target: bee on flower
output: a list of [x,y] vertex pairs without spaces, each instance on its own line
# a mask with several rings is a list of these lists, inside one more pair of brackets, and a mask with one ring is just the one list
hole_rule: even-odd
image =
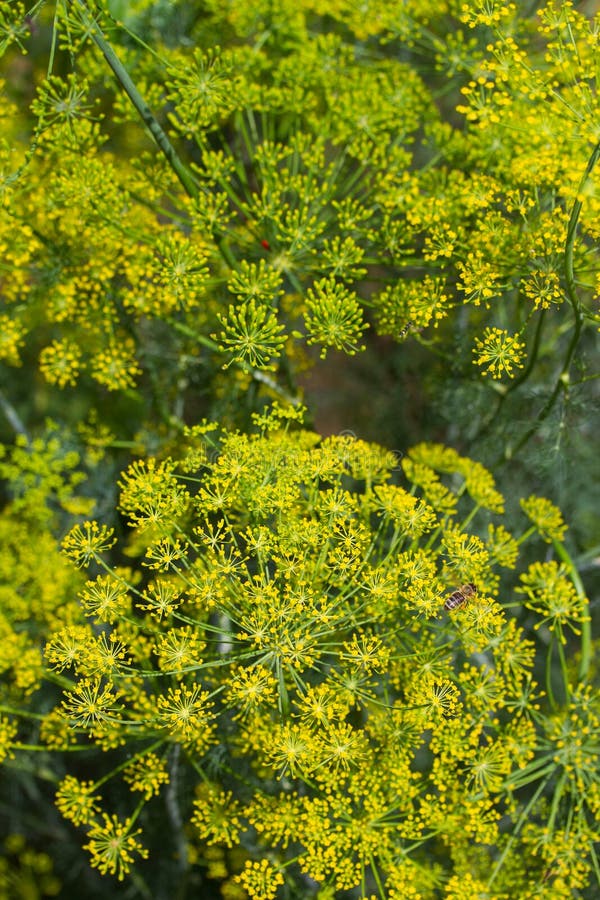
[[477,591],[476,585],[472,583],[468,583],[461,586],[449,595],[446,599],[444,604],[444,608],[449,611],[455,610],[461,607],[467,603],[469,599],[473,597]]

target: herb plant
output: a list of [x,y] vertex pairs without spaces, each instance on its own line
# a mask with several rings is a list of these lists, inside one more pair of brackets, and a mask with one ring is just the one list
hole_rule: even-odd
[[[0,438],[3,657],[0,678],[0,796],[7,825],[0,863],[0,896],[178,897],[462,900],[596,897],[600,884],[598,842],[600,713],[593,639],[599,516],[596,446],[598,293],[598,23],[585,3],[275,0],[223,3],[216,0],[0,0]],[[327,420],[322,387],[333,392],[335,413]],[[359,384],[349,404],[339,384]]]

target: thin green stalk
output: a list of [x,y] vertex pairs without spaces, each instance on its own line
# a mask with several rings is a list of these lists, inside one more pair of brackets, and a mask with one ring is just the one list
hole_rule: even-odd
[[[16,171],[4,174],[2,179],[6,187],[17,182],[34,157],[38,147],[39,139],[45,128],[43,124],[42,117],[39,117],[32,134],[29,144],[24,155],[23,161]],[[54,66],[58,37],[57,21],[58,17],[58,7],[55,8],[50,48],[46,73],[47,79],[51,76]],[[37,13],[39,8],[43,5],[42,0],[29,11],[29,15],[33,18]],[[6,206],[6,211],[11,215],[10,209]]]
[[577,594],[581,602],[584,615],[581,625],[581,657],[578,675],[581,682],[586,681],[589,671],[592,655],[592,643],[591,620],[589,612],[589,602],[574,562],[563,544],[554,538],[553,544],[557,554],[566,566]]
[[180,802],[180,788],[181,780],[180,776],[181,746],[177,743],[173,748],[169,764],[169,779],[165,795],[165,805],[172,835],[177,849],[177,863],[180,874],[184,881],[190,866],[189,851],[188,843],[185,836],[185,827]]
[[0,713],[15,716],[19,716],[24,719],[31,719],[41,721],[45,720],[45,715],[40,713],[35,713],[31,711],[21,709],[2,703],[0,706]]
[[[99,779],[93,783],[91,790],[97,790],[121,772],[131,765],[132,760],[129,754],[125,760],[113,768]],[[142,758],[153,752],[166,743],[164,739],[162,738],[155,741],[154,743],[135,754],[136,758]]]
[[585,185],[591,174],[600,156],[600,142],[598,142],[588,160],[586,168],[581,180],[568,224],[564,257],[565,275],[568,299],[573,307],[577,317],[581,319],[581,310],[576,287],[573,262],[575,237],[582,206],[582,202],[579,198]]
[[[385,889],[373,854],[369,852],[369,863],[373,877],[379,891],[379,897],[385,897]],[[365,878],[365,870],[363,867],[362,877],[363,885]],[[363,891],[366,897],[366,889],[363,887]]]
[[[55,9],[50,50],[48,59],[47,74],[49,78],[53,71],[55,58],[57,45],[58,31],[57,27],[58,11],[58,5]],[[37,133],[36,138],[39,136]]]
[[554,637],[553,637],[548,647],[546,658],[545,677],[545,682],[548,699],[552,709],[555,710],[557,706],[552,686],[552,650],[554,641]]
[[543,778],[548,781],[556,769],[556,764],[550,754],[538,759],[531,763],[523,769],[519,769],[506,779],[506,786],[513,790],[519,790]]
[[595,872],[598,885],[600,888],[600,866],[595,847],[593,842],[590,842],[590,854],[594,871]]
[[497,417],[508,395],[522,385],[529,377],[535,365],[539,351],[541,341],[542,329],[545,317],[545,310],[542,309],[538,317],[532,345],[528,354],[526,367],[520,375],[513,379],[503,392],[499,394],[494,409],[482,423],[473,439],[474,444],[478,441],[486,434]]
[[466,531],[466,530],[470,523],[476,515],[481,508],[481,504],[476,504],[471,510],[462,522],[460,523],[459,527],[462,532]]
[[493,870],[487,884],[489,889],[502,867],[505,859],[511,847],[528,817],[531,810],[551,778],[548,777],[541,782],[538,788],[527,805],[522,812],[517,823],[513,829],[504,849]]
[[30,439],[24,424],[15,409],[0,390],[0,409],[15,433],[24,437],[28,440]]
[[283,670],[280,660],[277,658],[276,665],[276,669],[279,689],[278,698],[279,711],[284,722],[289,718],[290,712],[290,703]]
[[561,672],[563,680],[565,699],[565,703],[569,703],[570,699],[570,689],[568,673],[562,638],[562,634],[557,638],[556,643],[560,664]]
[[[249,364],[242,360],[233,360],[234,364],[239,366],[242,370],[251,376],[253,380],[263,384],[286,401],[286,402],[295,407],[299,406],[301,402],[301,398],[288,392],[283,388],[268,374],[262,370],[254,368]],[[217,343],[212,340],[200,334],[193,329],[183,323],[171,318],[166,318],[165,321],[182,334],[196,341],[210,350],[216,353],[221,353],[223,352]]]
[[181,160],[149,107],[137,89],[129,74],[104,36],[97,22],[90,16],[90,12],[84,0],[75,0],[87,27],[91,28],[90,32],[92,39],[103,55],[107,63],[144,123],[155,142],[164,155],[167,161],[179,179],[186,192],[191,198],[195,199],[199,193],[197,184],[190,172]]
[[103,8],[98,0],[95,0],[95,5],[99,12],[104,15],[112,22],[114,27],[119,29],[126,33],[138,46],[144,49],[144,51],[150,55],[162,65],[165,66],[165,59],[149,44],[145,41],[136,33],[130,29],[124,21],[116,19],[111,13],[109,9],[105,7]]
[[551,835],[554,830],[554,825],[559,809],[560,803],[563,797],[564,789],[568,779],[566,772],[563,772],[554,790],[550,813],[548,819],[547,828]]
[[572,308],[574,317],[574,331],[559,375],[555,386],[549,398],[533,424],[509,453],[505,451],[504,458],[498,462],[507,463],[530,439],[538,431],[539,423],[545,420],[553,408],[561,391],[567,392],[569,387],[569,370],[582,331],[583,321],[581,305],[577,292],[574,270],[574,256],[575,240],[582,206],[582,202],[579,198],[600,156],[600,142],[598,142],[591,153],[577,191],[569,219],[564,250],[564,269],[566,293],[567,298]]
[[538,430],[539,424],[545,420],[552,410],[561,391],[567,393],[569,386],[569,370],[574,353],[579,340],[581,329],[581,317],[576,320],[575,329],[561,371],[554,388],[544,407],[537,416],[534,424],[522,437],[513,448],[508,448],[503,457],[499,460],[498,464],[506,463],[516,455]]

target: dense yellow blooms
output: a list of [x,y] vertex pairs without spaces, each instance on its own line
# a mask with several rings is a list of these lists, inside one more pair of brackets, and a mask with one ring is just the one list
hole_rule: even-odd
[[[597,97],[598,25],[568,0],[526,4],[481,0],[269,0],[191,3],[0,0],[0,403],[15,440],[0,449],[4,509],[0,518],[0,759],[7,798],[49,805],[22,815],[62,839],[57,812],[88,854],[86,876],[128,878],[127,895],[151,897],[174,878],[198,893],[214,878],[226,900],[355,896],[361,900],[498,900],[592,896],[598,882],[600,709],[593,683],[590,604],[565,546],[566,523],[556,505],[535,494],[517,503],[484,465],[441,443],[423,442],[400,453],[346,434],[322,436],[304,427],[298,377],[314,358],[397,344],[398,359],[413,348],[423,395],[462,405],[453,434],[460,449],[508,421],[497,413],[524,389],[545,394],[525,442],[569,394],[598,324],[600,104]],[[50,860],[13,833],[0,846],[0,896],[58,896]],[[499,453],[520,449],[518,414]],[[61,420],[39,428],[33,420],[57,409]],[[523,512],[528,521],[513,535],[507,526]]]
[[[132,464],[121,477],[122,507],[132,526],[133,569],[108,566],[115,536],[94,520],[72,528],[63,545],[73,564],[102,570],[47,620],[44,661],[17,631],[18,606],[9,607],[4,623],[5,668],[11,670],[13,702],[36,709],[26,671],[36,686],[56,680],[61,689],[55,705],[43,713],[42,737],[49,754],[75,747],[96,748],[101,774],[94,782],[67,772],[58,789],[56,804],[65,817],[86,829],[91,865],[121,878],[149,851],[133,824],[141,809],[171,790],[184,770],[195,793],[182,804],[192,849],[247,847],[246,856],[229,871],[252,897],[273,897],[294,872],[335,892],[353,889],[376,876],[385,882],[378,896],[394,898],[410,873],[413,897],[433,898],[443,881],[436,854],[442,846],[449,859],[445,890],[454,892],[494,878],[499,894],[510,889],[512,867],[499,867],[487,848],[504,841],[500,821],[508,815],[518,828],[507,858],[530,852],[525,889],[542,877],[542,864],[526,842],[517,787],[554,770],[586,792],[572,813],[582,829],[594,804],[594,748],[600,729],[598,707],[590,691],[573,693],[569,706],[544,718],[534,674],[537,649],[504,607],[513,595],[499,589],[498,567],[519,567],[520,544],[499,521],[478,533],[474,525],[486,507],[501,518],[503,501],[488,470],[440,444],[419,444],[406,457],[413,493],[400,486],[396,456],[346,436],[326,438],[286,425],[283,407],[256,417],[261,429],[249,435],[210,428],[190,429],[190,449],[161,462],[152,458]],[[535,562],[520,576],[525,605],[563,646],[565,627],[578,633],[586,622],[585,602],[555,562]],[[544,537],[563,525],[557,509],[535,497],[522,503]],[[120,784],[142,804],[125,821],[112,813],[106,782]],[[11,709],[2,716],[3,753],[8,760],[21,753],[19,717]],[[450,593],[471,582],[476,586],[463,604],[447,613],[443,606]],[[527,821],[545,829],[544,798],[528,810]],[[422,499],[443,488],[448,498],[436,508]],[[154,565],[170,546],[168,565]]]

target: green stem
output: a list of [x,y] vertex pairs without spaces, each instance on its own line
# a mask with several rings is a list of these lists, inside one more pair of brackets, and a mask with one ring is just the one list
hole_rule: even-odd
[[[106,39],[97,22],[92,16],[84,0],[70,0],[78,4],[85,23],[90,30],[92,39],[101,52],[116,78],[132,103],[156,144],[177,176],[185,191],[191,199],[197,199],[200,191],[198,184],[189,170],[182,161],[149,107],[137,89],[129,74]],[[213,231],[212,236],[225,262],[232,268],[236,268],[236,262],[225,241]]]
[[459,527],[462,532],[466,531],[468,526],[472,520],[476,515],[480,509],[482,505],[478,504],[473,507],[464,520],[460,523]]
[[[132,761],[131,754],[125,760],[99,779],[94,782],[92,790],[97,790],[121,772],[131,765]],[[159,748],[160,746],[166,744],[163,738],[157,740],[152,744],[141,751],[134,754],[135,758],[140,759]]]
[[[376,864],[374,855],[369,852],[369,863],[371,871],[379,892],[380,897],[385,897],[385,889],[378,869]],[[362,876],[363,885],[365,880],[365,871],[363,867]],[[366,889],[363,888],[363,892],[366,896]]]
[[547,824],[547,828],[551,836],[553,834],[555,822],[558,814],[560,803],[563,797],[564,789],[567,782],[567,776],[566,772],[563,772],[554,790],[552,802]]
[[593,842],[590,841],[590,852],[592,863],[593,868],[596,876],[598,886],[600,887],[600,865],[596,854],[596,850]]
[[[52,32],[52,37],[47,69],[47,77],[49,77],[53,71],[57,44],[58,30],[56,26],[58,15],[58,4],[55,9]],[[40,134],[36,134],[34,140],[37,146],[37,138]]]
[[551,394],[543,408],[536,418],[535,423],[522,437],[513,448],[508,448],[499,463],[507,462],[514,457],[539,429],[539,424],[545,420],[552,410],[561,391],[567,392],[569,385],[569,370],[574,352],[579,341],[581,329],[581,318],[579,317],[576,321],[574,333],[572,338],[560,373],[555,386]]
[[279,690],[278,701],[280,713],[283,721],[289,720],[290,710],[289,698],[282,665],[280,660],[278,658],[276,666]]
[[538,356],[544,319],[545,310],[543,308],[538,317],[532,345],[528,354],[526,367],[521,374],[514,379],[499,396],[492,411],[482,423],[479,429],[473,439],[473,443],[478,442],[489,430],[491,426],[496,419],[508,395],[522,385],[529,377],[535,365]]
[[545,783],[549,780],[556,769],[556,765],[554,761],[546,756],[525,767],[525,768],[514,773],[516,777],[509,776],[505,784],[515,790],[519,790],[543,778]]
[[538,431],[539,423],[545,420],[553,408],[561,391],[567,392],[569,385],[569,370],[574,353],[580,338],[583,322],[581,305],[577,292],[574,270],[574,251],[576,234],[582,207],[582,203],[579,198],[600,156],[600,142],[598,142],[591,153],[577,191],[569,219],[564,250],[564,268],[566,295],[574,313],[574,331],[559,375],[555,387],[532,427],[526,432],[512,450],[505,452],[503,462],[508,462],[530,439]]
[[548,783],[550,779],[550,776],[543,780],[527,805],[523,810],[518,821],[513,829],[504,849],[493,870],[489,879],[487,886],[490,887],[504,864],[505,859],[525,822],[529,817],[530,812]]
[[104,36],[98,24],[94,19],[90,19],[90,12],[84,0],[76,0],[87,28],[91,26],[90,31],[92,39],[101,52],[119,83],[129,98],[151,135],[153,139],[163,154],[189,196],[194,199],[198,196],[198,187],[190,172],[181,160],[149,107],[137,89],[127,71]]
[[3,413],[6,419],[16,434],[26,438],[29,442],[29,437],[26,428],[16,410],[0,390],[0,409]]
[[563,682],[565,698],[565,704],[568,704],[570,700],[570,689],[568,672],[562,639],[562,634],[558,635],[556,643],[559,657],[561,672],[563,678]]
[[570,577],[582,605],[581,640],[581,657],[578,676],[581,682],[586,681],[589,671],[592,655],[592,643],[591,620],[589,613],[589,602],[584,589],[576,567],[569,553],[561,542],[554,538],[553,543],[556,552],[568,569]]
[[31,719],[41,721],[45,720],[45,715],[40,713],[35,713],[31,711],[18,708],[1,703],[0,706],[0,712],[8,715],[19,716],[25,719]]
[[546,658],[545,681],[548,698],[551,708],[555,710],[557,706],[552,686],[552,666],[551,662],[552,658],[552,651],[554,639],[554,636],[553,636],[548,647]]
[[594,148],[588,160],[585,171],[582,177],[572,209],[567,229],[567,234],[564,255],[564,261],[567,296],[573,308],[577,321],[581,322],[581,309],[576,287],[573,262],[575,238],[582,206],[582,202],[579,198],[584,187],[600,156],[600,141]]
[[[295,407],[300,406],[301,400],[299,396],[291,394],[283,388],[269,375],[260,369],[256,369],[246,362],[242,360],[234,360],[234,363],[239,366],[242,370],[251,376],[253,380],[263,384],[275,393],[282,397],[286,402]],[[222,354],[223,352],[217,343],[210,339],[200,334],[193,329],[183,323],[171,318],[164,319],[176,330],[216,353]]]

